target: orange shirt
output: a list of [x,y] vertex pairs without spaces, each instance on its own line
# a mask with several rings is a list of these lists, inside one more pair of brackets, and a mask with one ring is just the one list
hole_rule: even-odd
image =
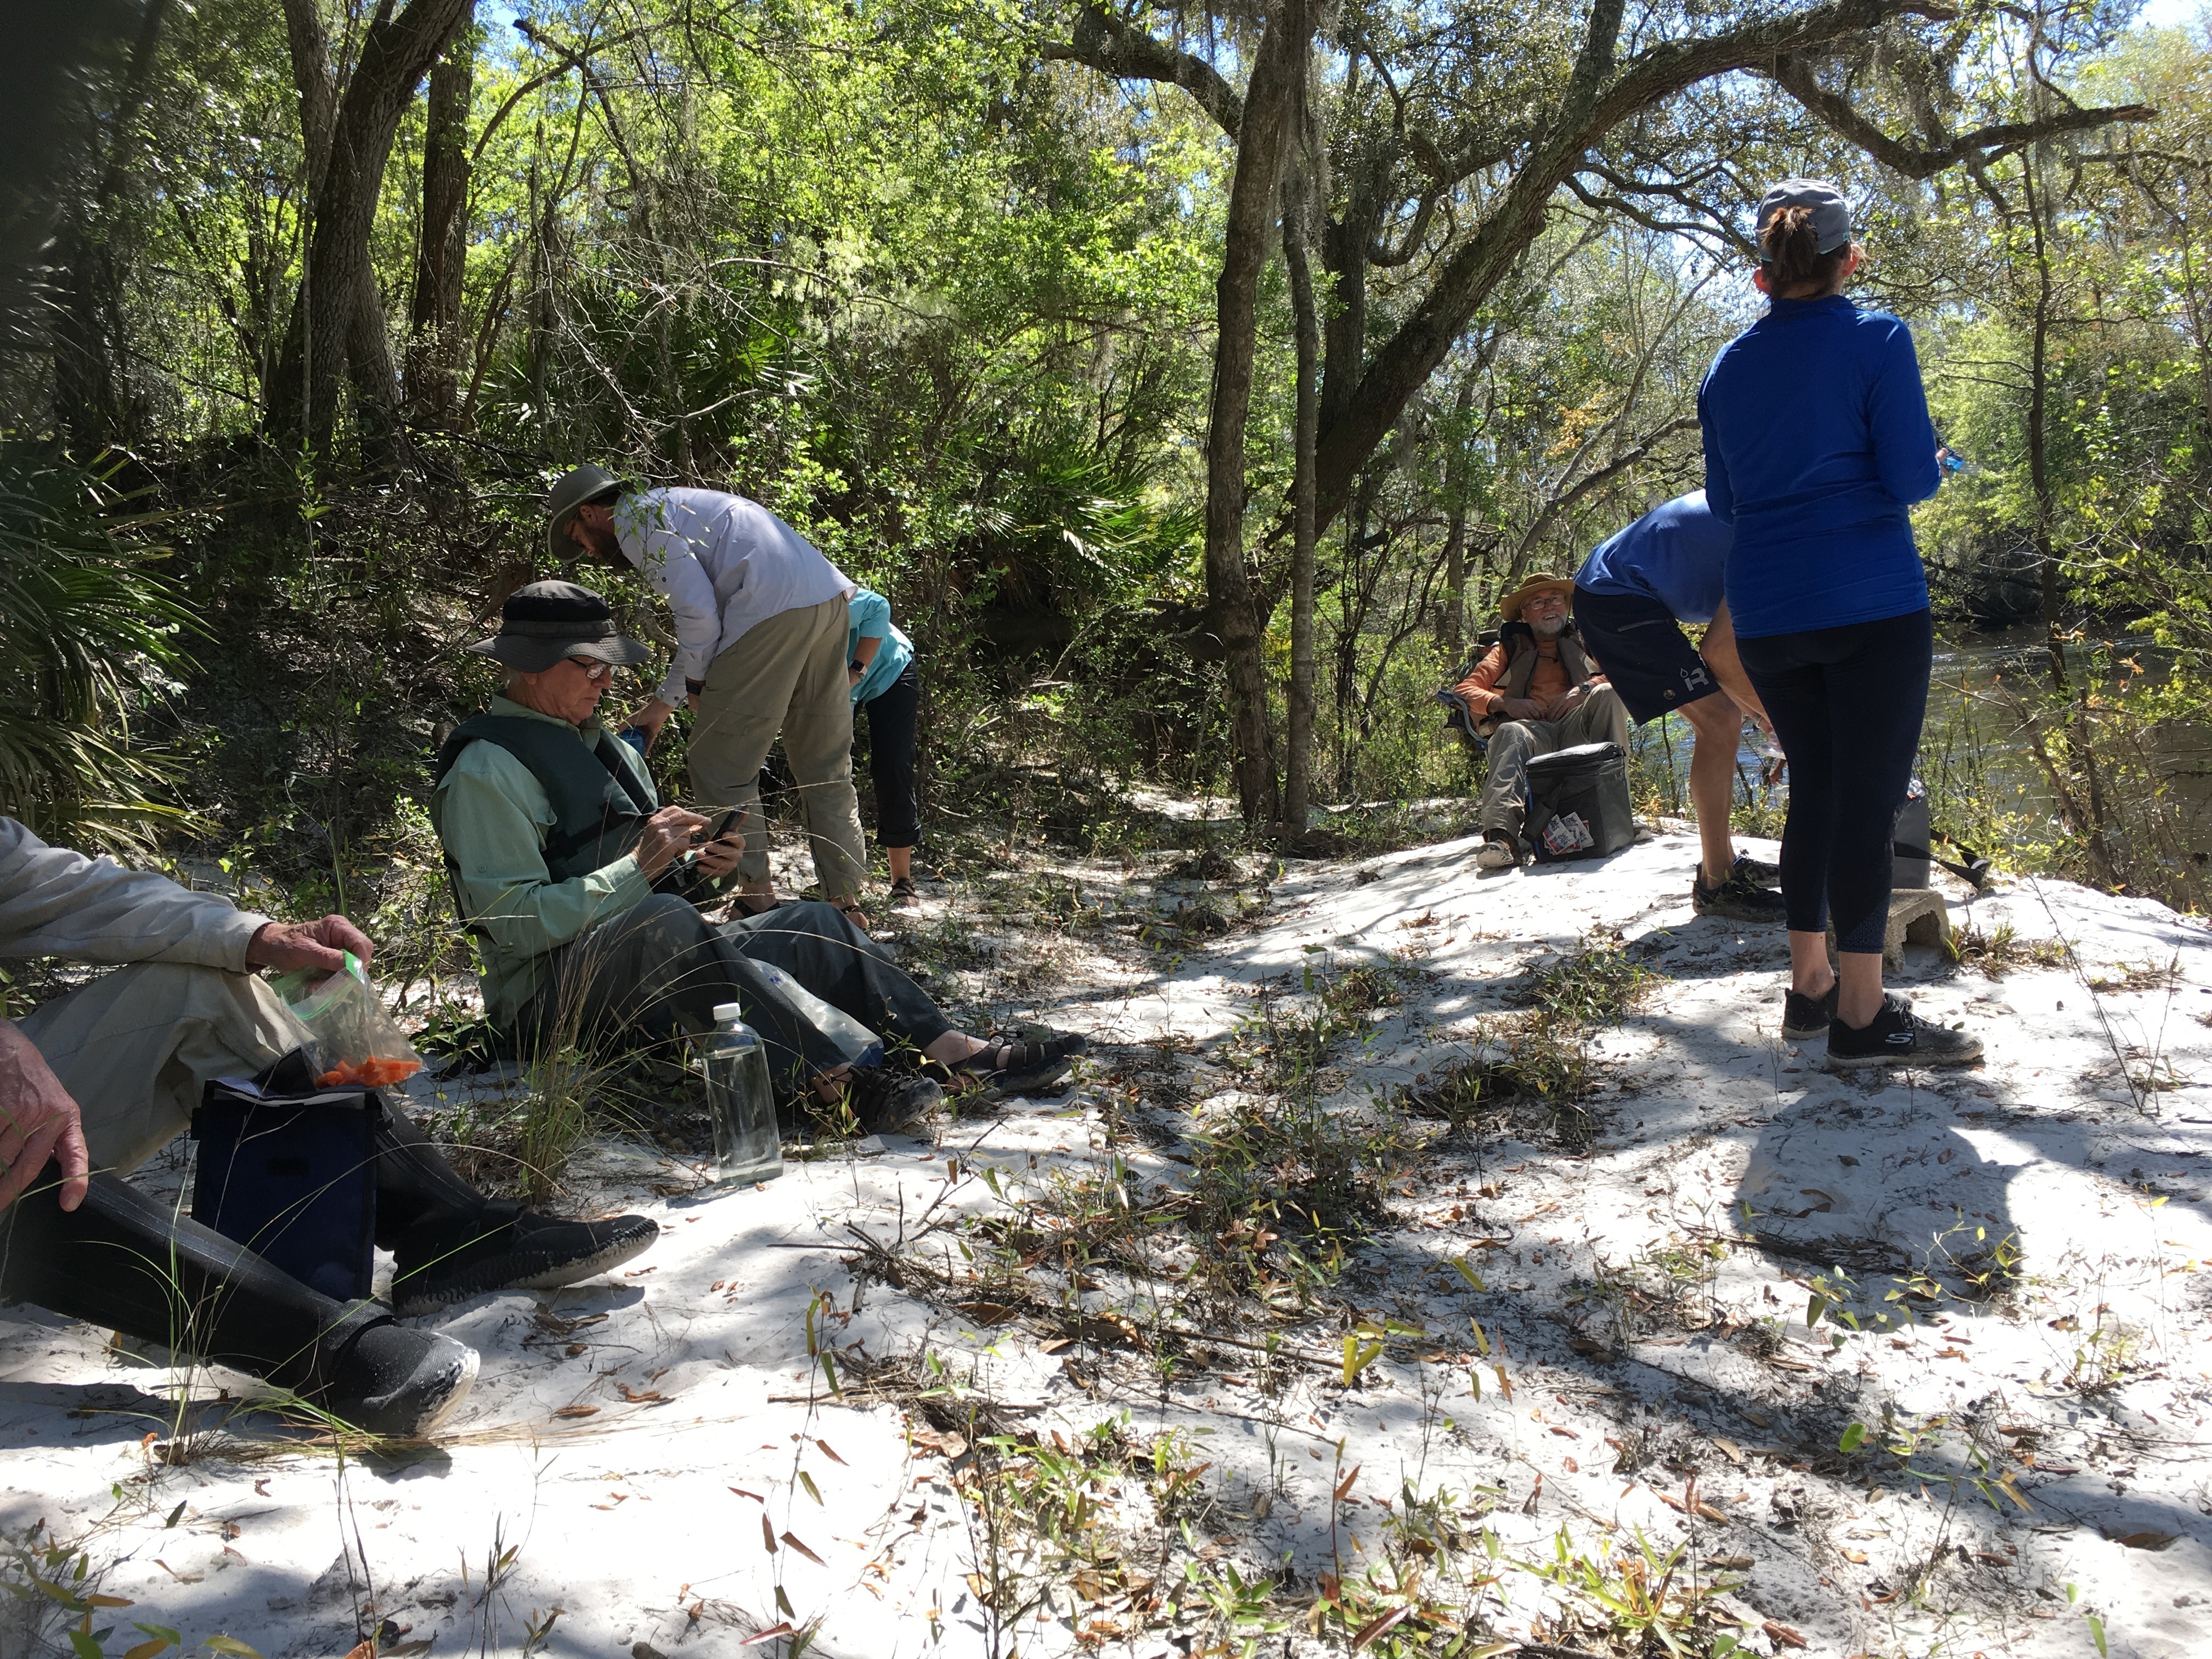
[[[1500,712],[1504,695],[1492,689],[1505,675],[1509,659],[1504,641],[1493,645],[1455,690],[1477,716]],[[1565,669],[1559,661],[1557,640],[1539,640],[1535,642],[1540,659],[1530,678],[1526,696],[1540,703],[1547,703],[1571,689]]]

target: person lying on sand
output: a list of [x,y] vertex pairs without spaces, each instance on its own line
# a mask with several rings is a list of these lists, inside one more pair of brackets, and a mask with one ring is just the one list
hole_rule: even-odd
[[[124,965],[0,1028],[0,1294],[267,1379],[368,1431],[404,1437],[426,1433],[467,1397],[477,1368],[475,1352],[436,1333],[402,1326],[376,1303],[342,1304],[316,1291],[225,1236],[179,1216],[121,1179],[187,1127],[211,1080],[267,1073],[312,1039],[252,968],[340,969],[345,951],[367,961],[373,945],[342,915],[308,923],[280,923],[152,874],[47,845],[18,822],[0,817],[0,957]],[[654,1222],[635,1215],[594,1224],[554,1220],[481,1195],[459,1178],[402,1114],[370,1091],[376,1109],[376,1244],[395,1252],[397,1297],[403,1311],[422,1311],[482,1291],[569,1285],[631,1259],[658,1237]]]
[[1465,706],[1478,733],[1488,738],[1487,773],[1478,810],[1484,841],[1474,858],[1480,869],[1512,869],[1523,858],[1524,775],[1530,758],[1588,743],[1613,741],[1627,748],[1627,713],[1602,673],[1582,650],[1569,611],[1574,581],[1548,574],[1532,576],[1501,601],[1502,636],[1451,692]]
[[[438,757],[431,811],[467,923],[478,939],[487,1016],[527,1054],[611,1037],[651,1040],[711,1029],[715,1006],[736,1000],[760,1034],[780,1080],[807,1079],[824,1100],[848,1099],[864,1129],[897,1130],[915,1122],[943,1097],[939,1080],[1022,1092],[1057,1080],[1087,1045],[1080,1035],[1025,1042],[961,1033],[844,912],[832,903],[790,903],[716,927],[697,907],[738,865],[745,844],[735,811],[720,811],[720,834],[701,842],[710,819],[678,806],[663,806],[641,759],[595,717],[616,668],[643,661],[647,647],[617,634],[605,599],[575,584],[546,580],[519,589],[504,605],[500,633],[467,647],[506,665],[505,692],[453,732]],[[813,996],[919,1052],[934,1075],[855,1065],[760,971],[762,963],[779,969]]]
[[[1697,734],[1688,787],[1699,828],[1702,860],[1691,891],[1694,911],[1748,922],[1781,922],[1785,915],[1776,866],[1759,864],[1735,852],[1729,831],[1736,758],[1746,715],[1766,726],[1765,711],[1738,659],[1723,584],[1734,531],[1713,516],[1701,489],[1662,503],[1595,548],[1576,577],[1572,609],[1582,641],[1638,725],[1679,711]],[[1709,624],[1698,645],[1691,645],[1682,623]]]

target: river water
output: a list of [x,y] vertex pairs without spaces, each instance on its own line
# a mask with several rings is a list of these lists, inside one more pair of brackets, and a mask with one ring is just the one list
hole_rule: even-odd
[[[1971,787],[1990,803],[1990,809],[2055,836],[2053,805],[2048,782],[2023,740],[2014,696],[2038,696],[2048,686],[2048,659],[2040,627],[1937,640],[1922,748],[1921,769],[1937,802],[1938,828],[1943,828],[1944,799],[1955,789]],[[2212,858],[2212,728],[2171,723],[2154,728],[2150,742],[2154,763],[2168,781],[2182,839],[2191,854]],[[1659,787],[1686,811],[1691,733],[1677,717],[1639,728],[1635,744],[1641,763]],[[1786,774],[1767,784],[1763,775],[1773,772],[1762,734],[1747,724],[1738,758],[1738,798],[1779,807],[1786,801]],[[2151,644],[2121,636],[2119,655],[2135,655],[2148,672],[2157,672]],[[2069,670],[2079,676],[2082,653],[2069,649]]]

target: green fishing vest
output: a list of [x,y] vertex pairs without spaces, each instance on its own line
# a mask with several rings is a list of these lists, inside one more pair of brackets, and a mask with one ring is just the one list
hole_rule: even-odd
[[478,739],[495,743],[520,761],[545,791],[556,819],[542,849],[551,881],[558,883],[602,867],[632,850],[656,806],[656,795],[641,759],[630,746],[601,727],[594,747],[586,748],[574,730],[540,720],[482,713],[455,728],[441,750],[434,773],[434,787],[441,782],[468,744]]

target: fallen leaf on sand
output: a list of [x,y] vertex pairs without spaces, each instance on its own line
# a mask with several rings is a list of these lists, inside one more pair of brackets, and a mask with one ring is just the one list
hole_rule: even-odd
[[618,1383],[617,1386],[625,1401],[630,1403],[665,1402],[669,1397],[657,1390],[634,1391],[629,1385]]
[[1715,1437],[1713,1443],[1735,1464],[1741,1465],[1744,1461],[1744,1455],[1740,1446],[1731,1440],[1721,1437]]
[[1707,1565],[1715,1568],[1734,1571],[1747,1571],[1755,1565],[1753,1558],[1741,1554],[1708,1558]]
[[1869,1559],[1864,1552],[1849,1548],[1843,1548],[1840,1553],[1845,1559],[1858,1565],[1865,1565]]
[[1801,1650],[1809,1646],[1807,1639],[1793,1629],[1773,1620],[1768,1620],[1762,1626],[1763,1632],[1772,1641],[1781,1645]]
[[2142,1531],[2122,1535],[2106,1534],[2111,1540],[2131,1549],[2160,1551],[2175,1542],[2179,1534],[2149,1531]]
[[552,1414],[556,1419],[578,1419],[586,1418],[598,1413],[599,1407],[589,1405],[575,1404],[556,1408]]

